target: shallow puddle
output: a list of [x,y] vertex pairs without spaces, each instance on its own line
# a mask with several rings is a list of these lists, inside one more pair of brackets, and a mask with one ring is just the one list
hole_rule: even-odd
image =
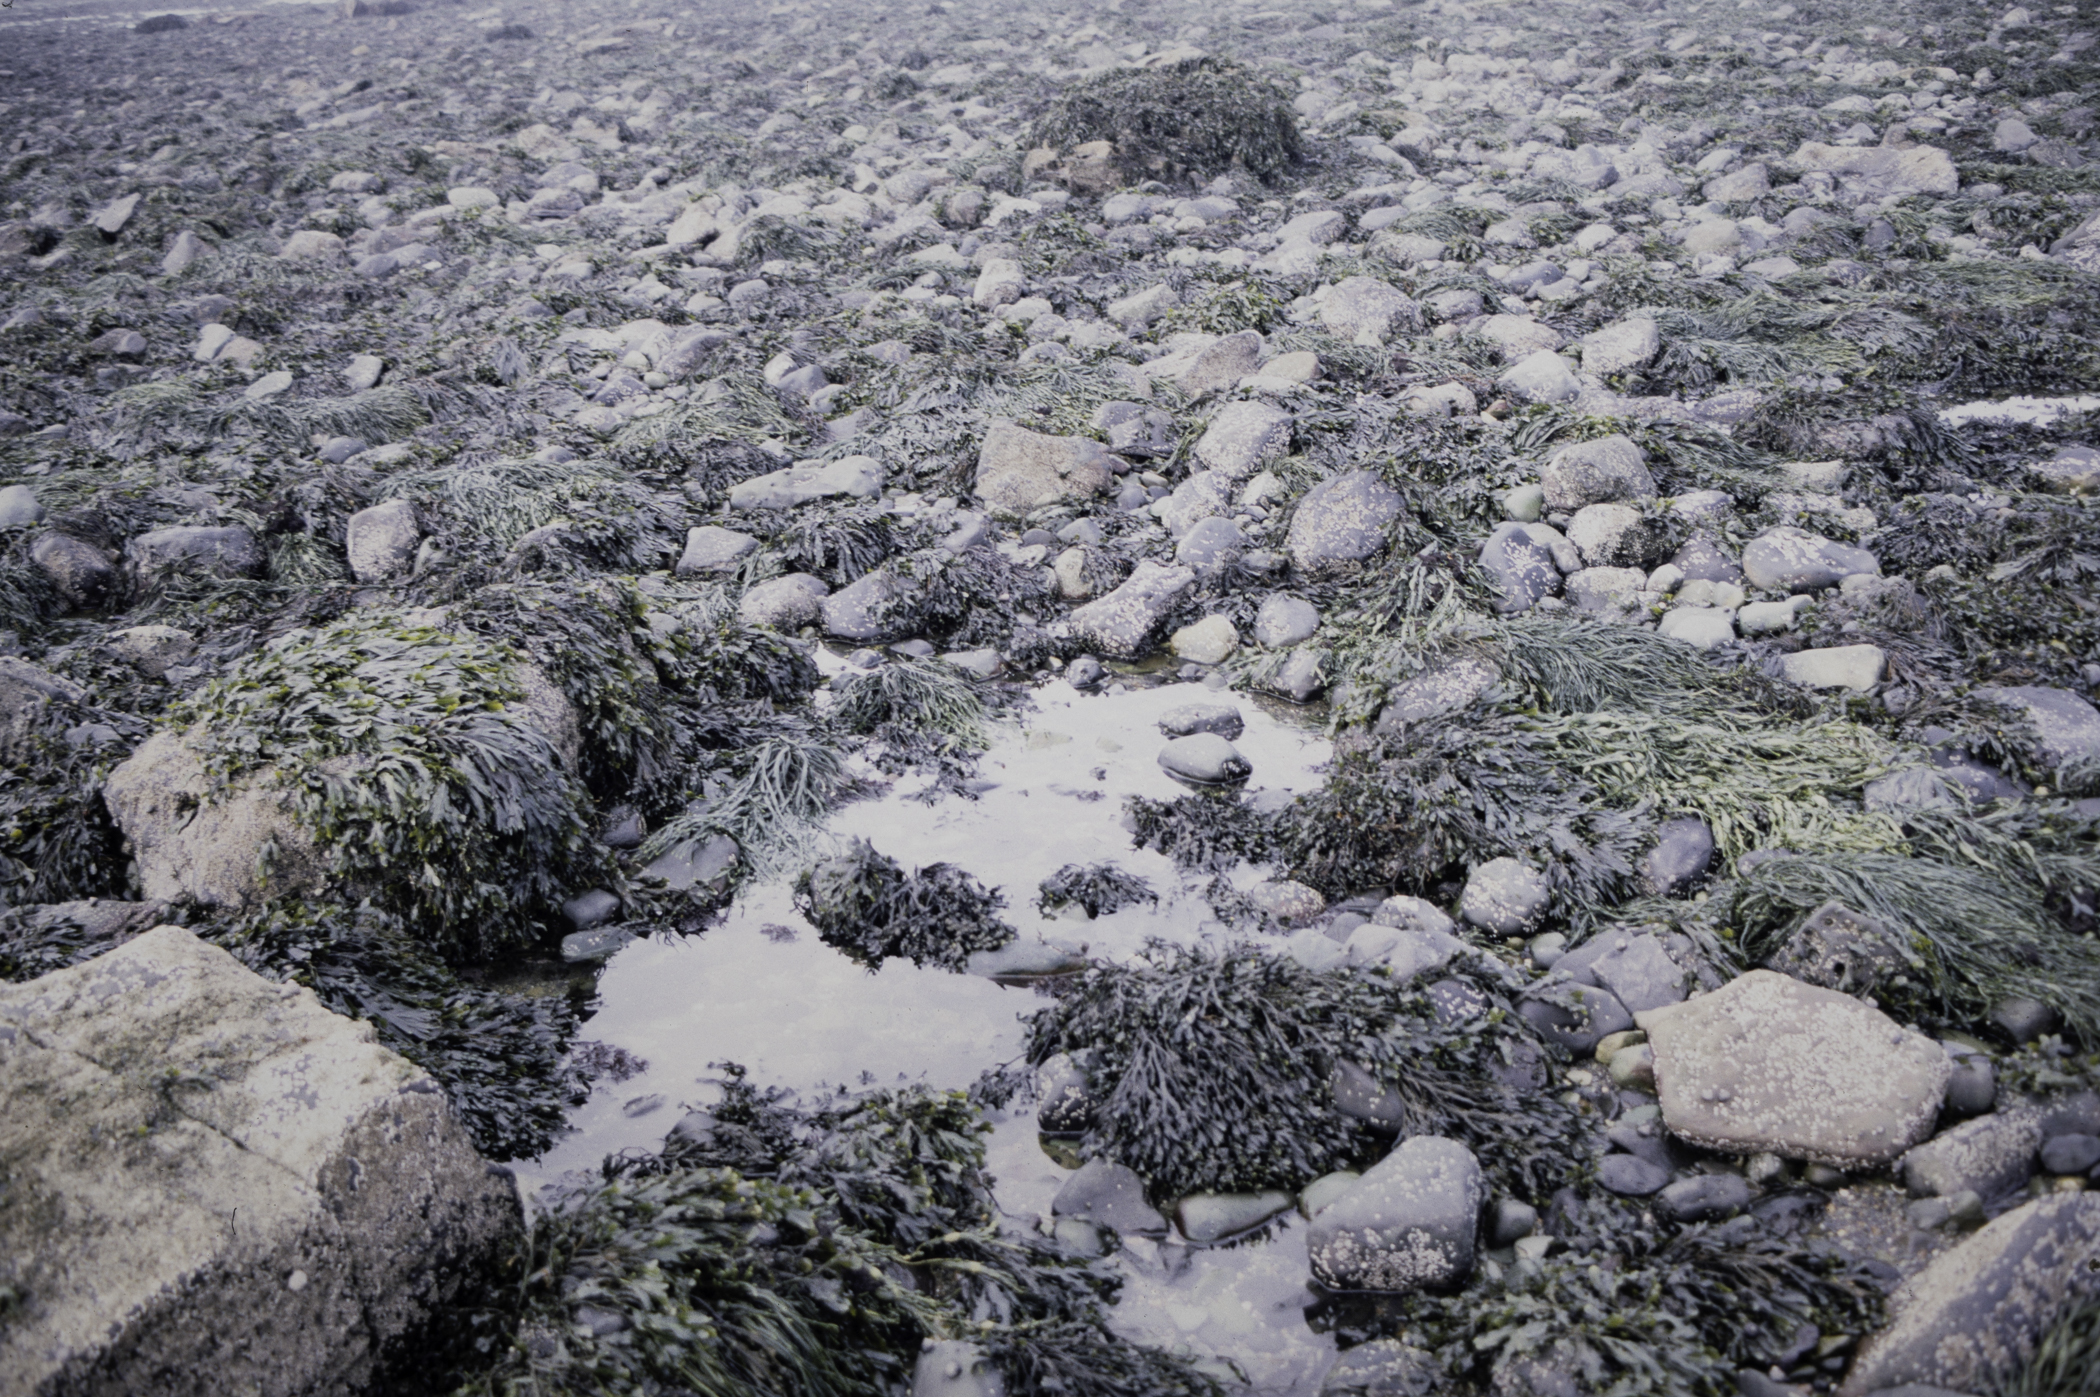
[[2014,396],[2001,400],[1979,401],[1944,410],[1940,414],[1942,421],[1955,426],[1976,422],[2004,425],[2025,425],[2049,427],[2065,416],[2100,410],[2100,395],[2080,395],[2067,397]]
[[[795,910],[786,877],[747,887],[719,924],[696,938],[632,944],[612,957],[599,983],[600,1006],[580,1034],[648,1063],[624,1082],[601,1081],[555,1149],[519,1170],[529,1195],[567,1171],[591,1171],[607,1152],[655,1147],[686,1108],[712,1104],[721,1061],[742,1063],[754,1084],[802,1091],[915,1082],[966,1088],[983,1070],[1016,1060],[1024,1049],[1021,1017],[1041,1004],[1036,992],[892,959],[872,974],[823,943]],[[1126,797],[1174,798],[1187,790],[1158,767],[1160,715],[1185,703],[1232,703],[1247,725],[1234,744],[1253,766],[1249,792],[1295,793],[1315,788],[1330,745],[1305,726],[1239,695],[1184,683],[1089,695],[1056,681],[1034,691],[1032,707],[1000,729],[979,763],[976,799],[950,794],[930,803],[910,798],[929,783],[913,775],[832,815],[824,839],[862,838],[911,868],[950,861],[1006,895],[1005,917],[1027,941],[1059,942],[1094,959],[1124,960],[1154,937],[1184,944],[1227,934],[1200,894],[1207,877],[1184,876],[1163,855],[1134,849],[1123,821]],[[1262,1241],[1210,1250],[1137,1242],[1120,1259],[1132,1278],[1116,1311],[1116,1327],[1145,1342],[1236,1362],[1259,1392],[1315,1391],[1334,1347],[1304,1327],[1306,1264],[1302,1223],[1294,1218]],[[999,1204],[1017,1228],[1033,1228],[1068,1173],[1040,1150],[1030,1109],[996,1115],[989,1160]],[[1042,916],[1034,904],[1039,883],[1065,865],[1107,861],[1147,879],[1161,899],[1090,920]],[[1232,878],[1241,887],[1262,875],[1244,866]]]

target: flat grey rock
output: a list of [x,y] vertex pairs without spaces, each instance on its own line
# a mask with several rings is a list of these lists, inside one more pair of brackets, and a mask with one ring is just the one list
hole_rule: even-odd
[[1394,732],[1411,723],[1422,722],[1467,708],[1501,680],[1499,668],[1483,657],[1461,655],[1408,680],[1389,692],[1374,726],[1381,733]]
[[732,485],[727,500],[733,509],[787,509],[829,498],[870,499],[880,494],[885,476],[880,463],[870,456],[855,455],[828,462],[806,461]]
[[734,570],[739,563],[760,547],[760,541],[751,535],[713,525],[703,525],[688,529],[686,545],[674,570],[681,576]]
[[1880,573],[1879,561],[1866,549],[1833,541],[1792,526],[1780,526],[1765,531],[1743,548],[1741,571],[1753,585],[1764,590],[1784,592],[1811,592],[1837,585],[1846,575]]
[[1069,499],[1087,499],[1107,492],[1114,477],[1110,454],[1102,444],[1085,437],[1043,435],[1006,421],[995,421],[989,426],[979,450],[974,489],[992,514],[1017,518],[1041,506]]
[[1164,735],[1178,738],[1200,733],[1214,734],[1229,742],[1240,737],[1246,727],[1243,716],[1238,708],[1228,704],[1191,703],[1176,706],[1159,716],[1158,727]]
[[184,1391],[357,1391],[374,1380],[385,1347],[427,1321],[481,1263],[517,1244],[523,1221],[515,1186],[477,1156],[443,1091],[420,1070],[374,1041],[369,1026],[327,1012],[308,990],[267,980],[184,929],[164,925],[76,967],[0,988],[0,1151],[9,1161],[10,1187],[40,1200],[3,1218],[13,1281],[35,1300],[0,1330],[0,1367],[13,1391],[165,1391],[170,1373],[204,1384]]
[[1385,898],[1371,914],[1371,921],[1379,925],[1447,934],[1456,933],[1456,922],[1439,907],[1423,898],[1402,894]]
[[1344,947],[1350,965],[1385,968],[1395,980],[1404,981],[1439,970],[1471,950],[1466,943],[1448,931],[1423,927],[1400,927],[1370,921],[1353,930]]
[[1196,580],[1193,570],[1186,567],[1164,567],[1148,559],[1139,562],[1129,578],[1111,592],[1075,610],[1068,619],[1074,634],[1113,658],[1128,660],[1140,658],[1146,651],[1161,620]]
[[1649,1033],[1663,1118],[1672,1132],[1695,1145],[1732,1153],[1770,1153],[1846,1169],[1887,1164],[1930,1134],[1953,1066],[1939,1045],[1847,995],[1806,985],[1768,970],[1753,970],[1718,990],[1636,1015],[1636,1023]]
[[1557,967],[1545,979],[1527,989],[1517,1005],[1518,1013],[1546,1038],[1578,1056],[1590,1053],[1605,1036],[1634,1027],[1634,1016],[1610,991],[1565,977],[1562,967]]
[[1989,1202],[2023,1186],[2032,1175],[2043,1134],[2037,1112],[2017,1107],[1965,1120],[1908,1151],[1899,1162],[1901,1176],[1908,1190],[1916,1196],[1949,1197],[1970,1190]]
[[1187,1195],[1178,1201],[1175,1211],[1175,1220],[1183,1236],[1193,1243],[1209,1244],[1244,1233],[1291,1209],[1296,1201],[1292,1193],[1280,1191],[1265,1191],[1256,1193]]
[[1669,954],[1658,937],[1651,932],[1634,935],[1607,930],[1599,933],[1595,939],[1609,947],[1589,964],[1592,975],[1632,1014],[1684,1001],[1688,974]]
[[1566,360],[1556,350],[1540,348],[1520,358],[1496,379],[1497,387],[1521,401],[1544,404],[1556,404],[1574,401],[1582,392],[1580,382]]

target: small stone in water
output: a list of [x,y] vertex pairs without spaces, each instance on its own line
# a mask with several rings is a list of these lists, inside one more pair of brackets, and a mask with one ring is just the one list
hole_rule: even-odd
[[1167,710],[1158,720],[1159,731],[1170,737],[1183,737],[1201,733],[1214,734],[1230,742],[1241,736],[1246,725],[1239,709],[1227,704],[1190,703]]
[[1245,780],[1251,772],[1251,764],[1224,738],[1214,733],[1205,732],[1175,739],[1162,748],[1158,758],[1159,765],[1170,775],[1193,784],[1229,784]]

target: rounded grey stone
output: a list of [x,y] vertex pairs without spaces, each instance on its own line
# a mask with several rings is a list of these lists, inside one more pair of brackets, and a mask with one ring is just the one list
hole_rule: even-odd
[[1609,1192],[1627,1197],[1646,1197],[1658,1192],[1670,1183],[1670,1171],[1654,1163],[1630,1154],[1608,1154],[1598,1162],[1597,1183]]
[[2100,1136],[2081,1133],[2068,1133],[2044,1139],[2038,1158],[2042,1168],[2047,1173],[2059,1175],[2085,1174],[2100,1163]]
[[1236,783],[1245,780],[1251,772],[1251,766],[1229,741],[1215,733],[1200,732],[1171,740],[1160,752],[1158,758],[1159,765],[1172,776],[1184,781],[1208,785]]
[[1230,573],[1238,564],[1244,550],[1244,540],[1237,525],[1229,518],[1214,516],[1198,521],[1182,536],[1175,553],[1175,562],[1191,569],[1200,581],[1211,582]]
[[1461,917],[1468,923],[1506,937],[1526,931],[1545,911],[1552,895],[1545,875],[1511,857],[1499,857],[1481,865],[1470,875],[1461,898]]
[[1539,599],[1559,592],[1563,580],[1547,546],[1533,538],[1523,523],[1507,522],[1496,527],[1482,546],[1478,560],[1493,582],[1499,594],[1495,609],[1507,614],[1528,611]]
[[816,621],[821,613],[821,604],[829,591],[828,585],[815,576],[797,573],[767,580],[750,587],[739,601],[739,617],[746,625],[765,626],[785,631],[797,630]]
[[1158,1236],[1166,1232],[1166,1219],[1146,1201],[1143,1180],[1128,1167],[1098,1158],[1087,1162],[1065,1181],[1052,1201],[1053,1216],[1082,1218],[1121,1234]]
[[1359,470],[1320,483],[1307,492],[1295,510],[1286,543],[1294,567],[1312,574],[1343,563],[1367,559],[1384,545],[1386,529],[1405,507],[1403,498],[1374,473]]
[[1225,704],[1189,703],[1167,710],[1158,720],[1159,729],[1165,735],[1178,738],[1200,733],[1214,734],[1229,742],[1241,736],[1245,726],[1243,716],[1238,708]]
[[1253,633],[1257,642],[1264,647],[1274,649],[1288,648],[1312,637],[1320,625],[1320,612],[1310,603],[1302,599],[1281,594],[1273,594],[1264,600],[1256,615]]
[[1657,1195],[1657,1210],[1674,1221],[1685,1222],[1716,1220],[1730,1216],[1748,1206],[1752,1192],[1746,1180],[1732,1173],[1699,1175],[1667,1184]]
[[1643,858],[1641,865],[1642,882],[1649,892],[1660,897],[1682,897],[1691,891],[1708,870],[1715,850],[1714,836],[1706,821],[1696,816],[1686,816],[1667,821],[1658,828],[1657,844]]
[[1312,1221],[1307,1240],[1314,1279],[1329,1289],[1396,1292],[1455,1282],[1471,1272],[1485,1184],[1474,1155],[1459,1142],[1432,1135],[1406,1139]]
[[0,488],[0,528],[14,528],[39,523],[45,516],[45,511],[28,485],[16,484]]
[[1540,477],[1548,507],[1572,513],[1593,504],[1650,498],[1657,494],[1657,486],[1639,446],[1619,433],[1564,447],[1549,457]]
[[1533,1233],[1539,1221],[1539,1214],[1533,1206],[1517,1199],[1505,1197],[1497,1200],[1491,1214],[1489,1236],[1491,1245],[1498,1248],[1509,1246],[1517,1240]]

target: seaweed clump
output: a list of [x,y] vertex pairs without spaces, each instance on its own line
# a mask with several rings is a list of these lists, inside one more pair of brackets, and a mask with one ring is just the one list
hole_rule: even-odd
[[1013,940],[1017,932],[995,915],[1005,905],[1002,893],[986,889],[964,870],[942,862],[909,872],[862,840],[853,840],[842,854],[806,869],[796,882],[796,904],[826,942],[873,970],[894,955],[916,963],[961,971],[973,953],[995,950]]
[[1528,1089],[1522,1064],[1538,1065],[1539,1048],[1517,1019],[1499,1005],[1446,1024],[1418,991],[1380,976],[1314,970],[1250,946],[1181,948],[1154,941],[1133,965],[1095,966],[1056,1004],[1030,1017],[1028,1059],[1038,1065],[1063,1052],[1086,1062],[1094,1108],[1080,1151],[1122,1162],[1143,1176],[1157,1195],[1299,1187],[1330,1170],[1362,1164],[1384,1153],[1377,1134],[1336,1109],[1335,1079],[1346,1063],[1366,1070],[1386,1088],[1401,1087],[1398,1109],[1407,1133],[1446,1133],[1469,1144],[1507,1185],[1539,1198],[1563,1182],[1575,1148],[1571,1110]]
[[885,769],[919,757],[956,757],[982,750],[988,743],[985,700],[967,675],[950,665],[899,658],[865,672],[841,678],[833,684],[833,719],[845,731],[874,738],[886,749],[878,761]]
[[1833,899],[1881,922],[1914,949],[1919,965],[1914,978],[1893,979],[1877,992],[1905,1010],[1962,1025],[1986,1020],[1993,1003],[2006,996],[2031,996],[2057,1008],[2070,1035],[2089,1046],[2100,1044],[2100,943],[2070,930],[2067,913],[2100,900],[2100,822],[2061,801],[1998,809],[1982,815],[1920,809],[1905,811],[1907,847],[1899,852],[1826,850],[1773,857],[1760,863],[1733,889],[1732,917],[1753,962],[1777,952],[1815,908]]
[[2095,1374],[2100,1374],[2100,1303],[2091,1303],[2073,1311],[2047,1332],[2017,1376],[2004,1389],[2005,1397],[2088,1397],[2094,1390]]
[[1076,145],[1104,140],[1114,143],[1116,164],[1128,178],[1204,179],[1240,169],[1268,183],[1303,158],[1303,145],[1290,101],[1276,85],[1241,63],[1207,56],[1147,69],[1117,69],[1083,81],[1064,94],[1034,123],[1032,143],[1065,151]]
[[177,726],[190,726],[209,775],[227,782],[257,775],[281,786],[316,844],[330,882],[368,895],[449,949],[486,949],[534,939],[541,919],[575,888],[617,878],[588,828],[589,799],[543,714],[536,716],[520,655],[509,646],[384,615],[361,614],[258,651],[170,711]]
[[455,1358],[466,1375],[460,1394],[562,1394],[693,1391],[740,1397],[793,1391],[824,1397],[876,1397],[903,1389],[926,1341],[968,1339],[1004,1373],[1010,1390],[1214,1397],[1220,1387],[1184,1359],[1123,1341],[1104,1322],[1120,1280],[1108,1264],[1073,1256],[1040,1239],[1001,1230],[983,1169],[986,1124],[964,1094],[915,1088],[850,1095],[805,1109],[746,1084],[741,1069],[730,1063],[721,1104],[685,1119],[658,1152],[609,1158],[602,1181],[560,1199],[460,1331],[474,1337]]
[[1081,908],[1090,919],[1142,902],[1157,903],[1158,895],[1145,880],[1109,862],[1090,866],[1066,865],[1040,883],[1037,905],[1046,914],[1067,906]]
[[1557,1231],[1566,1249],[1551,1259],[1526,1261],[1453,1295],[1419,1294],[1402,1315],[1343,1301],[1328,1312],[1324,1321],[1346,1345],[1375,1337],[1394,1337],[1430,1353],[1451,1377],[1495,1390],[1578,1390],[1619,1393],[1720,1393],[1736,1390],[1738,1371],[1767,1369],[1787,1355],[1805,1324],[1824,1334],[1863,1334],[1879,1324],[1886,1303],[1882,1285],[1865,1265],[1831,1245],[1791,1235],[1817,1202],[1805,1195],[1767,1217],[1746,1215],[1721,1224],[1663,1231],[1619,1199],[1580,1204],[1567,1197]]

